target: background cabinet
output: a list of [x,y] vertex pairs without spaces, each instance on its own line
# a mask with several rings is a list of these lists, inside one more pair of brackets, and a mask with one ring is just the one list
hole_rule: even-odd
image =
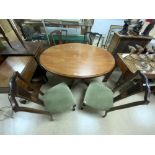
[[152,39],[152,37],[141,36],[125,35],[121,35],[118,33],[114,33],[114,35],[111,41],[111,42],[108,47],[107,50],[111,52],[115,55],[117,53],[129,53],[128,45],[135,46],[137,44],[143,46],[141,47],[145,47]]

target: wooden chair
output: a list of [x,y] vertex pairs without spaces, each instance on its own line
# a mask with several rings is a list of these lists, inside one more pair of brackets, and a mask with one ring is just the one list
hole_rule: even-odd
[[[117,110],[122,109],[128,108],[140,105],[148,104],[149,102],[150,92],[150,88],[148,84],[148,80],[146,76],[139,71],[138,70],[135,74],[128,78],[125,82],[120,85],[113,91],[107,87],[101,82],[102,83],[97,82],[93,82],[88,86],[84,99],[81,109],[83,109],[86,105],[99,111],[105,111],[105,115],[103,116],[104,118],[107,114],[109,112]],[[134,101],[134,99],[129,103],[117,106],[113,106],[115,102],[120,100],[138,93],[144,91],[144,96],[143,100],[139,101]],[[114,93],[118,90],[120,90],[120,94],[115,97],[114,98]],[[141,80],[136,80],[137,77],[141,78]]]
[[65,37],[67,37],[67,30],[54,30],[56,31],[52,31],[50,34],[50,41],[51,45],[56,45],[57,44],[56,39],[57,36],[58,38],[58,44],[62,44],[64,42],[63,39],[63,32],[65,32]]
[[101,34],[97,33],[90,32],[86,32],[84,35],[84,43],[89,43],[87,44],[93,45],[94,40],[97,39],[97,46],[98,46],[102,36]]
[[116,32],[120,31],[123,27],[124,26],[116,25],[110,25],[110,26],[106,39],[105,43],[104,48],[107,48],[109,45],[115,32]]
[[[17,72],[15,72],[12,77],[9,83],[10,91],[8,94],[8,97],[12,107],[13,111],[17,112],[20,111],[35,113],[49,115],[51,118],[52,120],[52,115],[53,113],[62,112],[67,109],[72,108],[72,110],[75,110],[75,102],[72,94],[70,90],[66,84],[62,83],[55,86],[51,88],[45,93],[44,93],[39,90],[37,90],[29,83]],[[17,97],[36,103],[44,107],[45,109],[46,110],[41,110],[27,107],[21,106],[19,106],[17,99],[16,101],[16,96]],[[27,88],[26,89],[21,87],[19,83],[24,82],[27,86]],[[41,95],[41,99],[39,98],[39,94]]]

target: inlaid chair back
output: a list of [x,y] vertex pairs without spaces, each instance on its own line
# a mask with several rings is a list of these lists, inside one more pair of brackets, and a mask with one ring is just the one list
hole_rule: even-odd
[[[56,31],[52,31],[50,34],[50,39],[51,45],[61,44],[65,42],[63,39],[63,31],[65,34],[64,36],[67,37],[67,30],[54,30]],[[57,44],[56,37],[58,41],[58,42]]]
[[97,47],[99,45],[102,35],[102,34],[90,32],[86,32],[84,35],[84,43],[89,43],[87,44],[93,45],[94,40],[97,40]]
[[[100,111],[105,111],[105,115],[103,116],[104,118],[107,114],[109,112],[117,110],[122,109],[128,108],[140,105],[148,104],[150,101],[149,102],[150,94],[150,88],[149,86],[147,77],[139,71],[137,71],[134,75],[130,76],[126,81],[121,84],[113,91],[106,86],[101,82],[102,83],[97,82],[93,82],[88,86],[84,99],[83,104],[81,108],[83,109],[85,105],[87,105]],[[144,91],[144,96],[142,100],[138,101],[135,100],[135,98],[131,100],[131,102],[123,104],[123,105],[114,106],[115,102],[136,94]],[[118,95],[114,97],[114,93],[119,90],[119,94]],[[136,79],[139,78],[138,80]]]

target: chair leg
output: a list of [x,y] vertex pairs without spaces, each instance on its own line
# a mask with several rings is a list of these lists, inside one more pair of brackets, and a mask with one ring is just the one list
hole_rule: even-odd
[[83,106],[86,106],[85,102],[84,104],[83,102]]
[[14,118],[14,111],[12,109],[10,116],[8,117],[13,118]]
[[71,84],[69,86],[70,90],[72,88],[75,83],[75,79],[71,79]]
[[111,75],[113,73],[111,72],[107,74],[106,74],[103,80],[101,81],[103,82],[107,82],[107,81]]
[[16,109],[14,109],[16,113],[17,112],[20,111],[34,113],[41,114],[50,115],[50,113],[46,111],[32,108],[26,107],[16,107]]
[[73,105],[72,111],[76,111],[75,110],[76,105]]
[[115,88],[114,86],[113,91],[115,91],[117,89],[124,79],[124,77],[125,77],[123,73],[122,74],[119,79],[115,85]]
[[50,121],[54,121],[53,116],[52,114],[48,115],[50,116]]
[[106,110],[104,114],[102,117],[105,118],[106,117],[108,112]]
[[117,63],[114,68],[113,68],[111,72],[107,73],[102,81],[103,82],[107,82],[113,72],[117,67]]
[[44,83],[47,83],[48,81],[48,79],[46,75],[43,75],[43,79]]
[[81,80],[88,86],[89,84],[89,82],[84,79]]
[[85,103],[82,103],[82,105],[80,109],[83,110],[86,105]]

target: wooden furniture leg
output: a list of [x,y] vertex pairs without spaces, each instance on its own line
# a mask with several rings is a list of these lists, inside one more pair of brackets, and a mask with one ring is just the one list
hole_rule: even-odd
[[107,82],[107,81],[110,77],[113,71],[117,68],[117,64],[115,64],[115,66],[112,70],[111,72],[107,73],[102,81],[103,82]]

